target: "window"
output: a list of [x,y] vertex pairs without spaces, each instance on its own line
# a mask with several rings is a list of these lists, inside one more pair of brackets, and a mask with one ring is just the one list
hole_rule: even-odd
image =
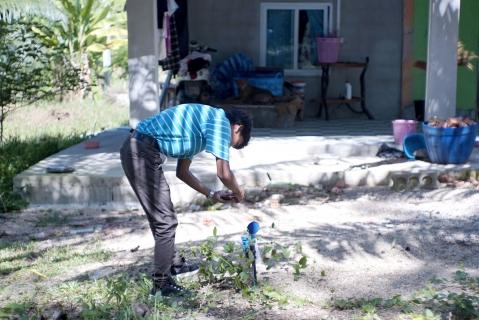
[[262,3],[261,8],[260,64],[260,65],[270,67],[278,66],[284,68],[286,74],[300,74],[305,75],[319,73],[318,69],[312,65],[317,62],[316,43],[316,35],[332,33],[332,3]]

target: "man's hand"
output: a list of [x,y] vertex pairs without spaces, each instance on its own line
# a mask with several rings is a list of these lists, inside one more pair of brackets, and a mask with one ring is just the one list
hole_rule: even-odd
[[[217,190],[212,198],[215,202],[226,203],[230,203],[234,201],[236,202],[236,195],[233,194],[231,190],[219,190],[218,192]],[[229,195],[234,195],[234,198],[228,199],[221,198]]]

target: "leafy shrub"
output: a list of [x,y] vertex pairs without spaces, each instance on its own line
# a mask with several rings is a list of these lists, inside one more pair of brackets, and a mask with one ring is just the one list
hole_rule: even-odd
[[15,192],[13,185],[13,177],[40,161],[64,149],[74,145],[86,139],[76,135],[67,137],[47,137],[40,139],[31,139],[23,141],[17,138],[14,138],[4,142],[0,149],[0,212],[8,212],[18,210],[28,204],[22,200],[19,194]]

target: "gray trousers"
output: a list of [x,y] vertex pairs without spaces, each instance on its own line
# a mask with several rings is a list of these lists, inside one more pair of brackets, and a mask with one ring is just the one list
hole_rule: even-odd
[[154,278],[155,282],[164,283],[171,274],[170,269],[171,266],[182,266],[183,262],[174,245],[176,229],[178,223],[176,214],[170,196],[170,189],[163,172],[161,155],[156,144],[150,145],[140,140],[128,136],[120,149],[121,162],[124,171],[148,219],[155,243],[154,252]]

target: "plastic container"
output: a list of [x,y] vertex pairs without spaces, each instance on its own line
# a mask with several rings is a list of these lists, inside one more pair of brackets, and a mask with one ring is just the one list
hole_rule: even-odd
[[306,83],[305,81],[298,80],[295,80],[291,81],[291,83],[293,86],[296,93],[302,98],[304,98],[305,93],[305,89]]
[[340,38],[316,38],[317,50],[317,57],[319,63],[332,63],[337,62],[338,58],[340,42]]
[[424,137],[423,134],[418,133],[414,133],[408,135],[404,137],[403,142],[403,150],[406,157],[410,159],[414,159],[416,158],[414,154],[417,150],[423,149],[427,150]]
[[394,138],[394,143],[400,145],[402,145],[404,137],[408,135],[416,132],[418,122],[415,120],[406,120],[400,119],[398,120],[393,120],[392,122]]
[[[279,96],[283,95],[283,90],[284,78],[282,73],[274,71],[273,72],[261,71],[243,71],[239,72],[234,72],[234,80],[247,79],[250,86],[252,86],[268,90],[272,93],[273,96]],[[235,91],[236,96],[237,94],[237,89],[236,84],[234,85]]]
[[428,154],[431,162],[441,164],[461,164],[466,162],[472,153],[477,133],[477,124],[472,126],[452,128],[440,128],[427,125],[427,122],[423,122],[422,127]]
[[348,100],[352,98],[352,87],[349,81],[348,80],[345,82],[345,86],[344,99],[346,99]]

